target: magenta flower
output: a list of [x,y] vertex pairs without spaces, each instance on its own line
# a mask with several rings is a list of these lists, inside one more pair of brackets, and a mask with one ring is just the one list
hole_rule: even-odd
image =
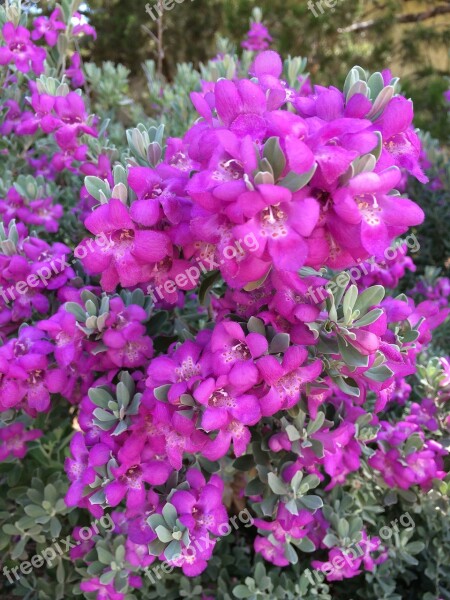
[[347,172],[352,162],[358,156],[369,152],[376,147],[377,139],[374,133],[369,131],[370,121],[359,118],[355,119],[350,118],[332,119],[327,111],[329,122],[323,122],[322,126],[312,130],[312,135],[306,140],[313,153],[318,165],[317,171],[310,185],[329,192],[336,188],[339,178]]
[[[210,358],[201,356],[202,350],[202,337],[200,334],[195,342],[189,340],[173,350],[169,355],[157,357],[151,361],[147,372],[148,378],[146,383],[148,388],[152,389],[168,384],[172,385],[168,391],[168,400],[172,403],[176,403],[182,394],[186,393],[194,382],[202,379],[210,374],[209,364]],[[205,332],[207,338],[209,338],[209,333]]]
[[225,456],[230,449],[231,444],[233,444],[234,455],[237,457],[244,454],[251,439],[251,434],[246,424],[236,419],[230,419],[227,425],[221,429],[214,440],[209,443],[203,451],[204,456],[211,460],[217,460]]
[[130,210],[133,220],[145,227],[153,226],[165,216],[172,224],[178,224],[182,216],[181,198],[184,194],[184,178],[167,177],[167,174],[163,172],[160,174],[161,169],[154,170],[146,167],[134,167],[129,170],[128,182],[131,188],[136,192],[137,198],[132,204]]
[[[96,159],[97,162],[87,162],[80,166],[80,172],[86,175],[93,175],[98,177],[103,180],[107,180],[111,188],[115,185],[113,180],[111,162],[109,158],[106,154],[100,154]],[[83,187],[82,189],[84,190],[87,188]]]
[[244,49],[255,52],[260,52],[265,50],[269,47],[269,43],[272,42],[272,38],[267,28],[261,23],[256,22],[252,22],[250,29],[246,35],[246,39],[240,44]]
[[12,456],[16,458],[23,459],[27,452],[27,442],[35,440],[41,437],[44,433],[40,430],[32,430],[26,431],[23,423],[17,422],[0,429],[0,438],[1,442],[0,449],[0,462],[5,460],[9,457]]
[[78,12],[74,12],[72,16],[72,32],[74,36],[79,36],[83,35],[90,36],[95,40],[97,36],[94,26],[89,25],[85,17]]
[[36,18],[33,23],[34,28],[31,34],[31,38],[35,41],[44,37],[47,45],[54,46],[57,42],[58,36],[58,32],[66,29],[64,22],[60,21],[61,15],[59,8],[56,8],[50,15],[49,17],[41,16]]
[[162,424],[161,431],[164,435],[165,451],[167,455],[170,465],[177,470],[181,469],[184,456],[185,453],[190,454],[201,452],[208,443],[209,439],[205,433],[196,429],[194,422],[185,416],[180,412],[168,411],[166,405],[160,405],[158,413],[158,419]]
[[37,327],[41,330],[47,332],[49,336],[54,342],[54,352],[55,358],[59,366],[66,367],[71,363],[79,359],[82,348],[81,340],[83,339],[83,333],[77,325],[75,317],[70,313],[65,310],[60,310],[49,319],[38,322]]
[[44,133],[49,133],[55,130],[61,124],[60,121],[53,113],[56,98],[47,94],[40,94],[37,92],[33,92],[31,99],[31,106],[34,112],[28,118],[23,120],[16,128],[18,135],[33,135],[37,130],[40,127]]
[[256,536],[254,543],[254,548],[255,552],[259,553],[269,562],[280,567],[287,567],[290,563],[285,554],[285,546],[274,538],[272,540],[266,537]]
[[[8,392],[8,396],[3,399],[2,410],[13,407],[23,400],[21,407],[28,413],[36,416],[34,408],[45,411],[45,407],[34,406],[34,399],[39,403],[39,398],[35,398],[34,391],[38,397],[44,396],[47,400],[47,388],[59,391],[59,381],[61,373],[48,370],[45,374],[39,367],[44,367],[49,361],[46,355],[52,352],[51,344],[42,339],[43,335],[36,329],[30,326],[23,326],[16,339],[12,339],[1,348],[0,361],[0,380],[3,392]],[[39,368],[33,371],[33,365]]]
[[[33,273],[39,277],[39,273],[45,268],[51,275],[43,286],[51,290],[57,290],[66,285],[69,280],[75,277],[75,272],[67,261],[72,251],[66,245],[56,242],[51,246],[44,241],[35,237],[31,237],[23,242],[23,251],[29,260],[33,262],[31,269]],[[39,286],[35,289],[39,290]]]
[[300,510],[297,516],[292,514],[286,509],[284,504],[280,503],[277,512],[276,518],[272,521],[268,522],[261,519],[254,519],[254,524],[259,530],[270,531],[274,538],[279,542],[283,543],[288,542],[291,538],[299,540],[308,535],[308,526],[314,522],[314,515],[306,510]]
[[80,584],[80,591],[90,593],[96,593],[96,600],[125,600],[126,594],[117,592],[114,588],[114,586],[112,583],[108,584],[102,584],[99,578],[91,578],[93,579],[82,581]]
[[86,124],[87,118],[86,110],[83,98],[75,92],[70,92],[65,96],[56,96],[54,111],[60,120],[61,128],[58,132],[57,139],[75,137],[84,133],[97,138],[97,132],[90,126]]
[[54,171],[59,172],[66,169],[73,172],[76,172],[76,168],[72,166],[74,161],[84,161],[86,158],[88,148],[86,144],[79,145],[78,140],[74,135],[71,128],[60,128],[54,133],[55,140],[62,151],[54,154],[51,159],[51,167]]
[[411,312],[407,317],[410,324],[413,326],[417,325],[420,320],[423,320],[419,328],[420,335],[416,343],[416,344],[420,344],[420,347],[429,343],[432,336],[431,331],[437,327],[446,320],[450,313],[450,308],[446,307],[444,308],[438,303],[428,300],[420,303],[415,306],[413,300],[409,299],[409,303]]
[[17,128],[20,124],[26,113],[23,114],[21,109],[19,105],[16,101],[12,99],[7,99],[2,105],[2,109],[7,109],[3,117],[2,122],[0,125],[0,134],[4,136],[8,136],[15,131],[17,132]]
[[85,489],[87,485],[94,482],[96,476],[95,471],[89,464],[89,453],[86,447],[83,433],[77,431],[72,438],[70,444],[70,449],[72,458],[66,458],[64,466],[65,471],[71,484],[64,500],[68,506],[83,506],[82,501],[88,501],[85,498]]
[[431,431],[438,431],[439,427],[438,420],[436,419],[437,411],[437,407],[434,401],[429,398],[424,398],[420,404],[416,403],[412,403],[410,409],[410,415],[406,417],[405,421],[413,423],[421,428],[425,427]]
[[118,453],[119,466],[112,469],[116,480],[109,483],[104,488],[107,501],[110,506],[116,506],[127,496],[127,507],[131,509],[137,508],[143,505],[146,494],[145,483],[158,486],[166,482],[172,469],[165,461],[157,460],[151,457],[147,458],[144,448],[146,441],[145,437],[134,436],[127,439]]
[[71,80],[72,87],[77,88],[81,87],[85,84],[85,79],[81,64],[81,58],[79,52],[74,52],[70,59],[70,64],[65,73],[67,77]]
[[95,541],[93,538],[87,539],[83,539],[80,532],[83,529],[77,525],[72,532],[71,536],[77,543],[75,547],[70,549],[69,554],[71,559],[74,561],[78,559],[83,559],[85,555],[92,550],[95,546]]
[[5,411],[18,405],[25,395],[25,387],[24,385],[25,375],[22,370],[18,369],[14,360],[9,360],[2,354],[0,354],[0,410]]
[[[226,428],[233,419],[237,422],[253,425],[257,423],[261,417],[261,411],[258,399],[254,395],[248,394],[239,394],[233,386],[228,384],[228,378],[225,376],[220,376],[217,380],[209,378],[199,384],[194,393],[194,397],[199,403],[205,407],[201,420],[201,425],[204,430],[208,432],[214,431],[218,429]],[[242,370],[242,377],[246,376],[245,370]],[[248,389],[252,384],[250,385],[240,386]],[[236,374],[239,374],[239,368],[236,368]]]
[[268,206],[256,217],[250,220],[245,224],[234,227],[233,232],[236,239],[242,239],[251,236],[258,241],[259,248],[258,252],[260,256],[265,254],[268,269],[272,261],[277,270],[296,271],[302,267],[305,263],[308,252],[308,246],[304,239],[311,234],[319,218],[319,206],[314,198],[306,198],[304,193],[299,192],[292,197],[288,190],[285,190],[284,199],[280,198],[275,206]]
[[421,147],[421,143],[419,138],[412,127],[413,113],[413,106],[411,101],[402,96],[396,96],[390,101],[380,117],[374,122],[373,129],[381,132],[383,137],[383,147],[382,154],[379,161],[379,169],[384,168],[394,165],[405,169],[421,182],[428,183],[428,178],[423,172],[419,164]]
[[388,195],[389,191],[398,183],[401,175],[398,169],[393,168],[385,170],[378,174],[372,173],[364,173],[353,178],[346,187],[340,189],[333,195],[333,214],[329,218],[329,227],[336,241],[350,248],[354,256],[362,256],[366,250],[367,255],[382,256],[385,250],[393,239],[404,232],[411,226],[420,224],[424,218],[424,212],[414,203],[409,199]]
[[307,350],[299,346],[291,346],[285,353],[281,364],[272,356],[264,356],[258,360],[257,365],[263,379],[270,388],[260,400],[263,417],[275,414],[278,410],[291,408],[299,401],[301,391],[305,383],[314,381],[320,376],[323,367],[321,360],[316,360],[307,365],[304,364],[308,356]]
[[104,289],[112,292],[119,283],[125,287],[136,285],[141,282],[150,281],[151,277],[153,264],[163,259],[170,251],[170,244],[168,236],[161,231],[144,230],[138,229],[128,210],[120,200],[113,198],[106,204],[100,205],[86,220],[85,225],[90,232],[97,235],[106,235],[110,242],[108,246],[100,246],[93,244],[90,252],[84,242],[78,247],[86,249],[87,255],[82,261],[86,269],[93,274],[102,273],[101,282]]
[[[19,322],[30,318],[34,309],[41,314],[45,314],[49,309],[49,300],[43,292],[44,285],[40,283],[35,287],[26,289],[24,294],[19,295],[14,293],[14,297],[11,298],[11,310],[5,306],[1,319],[6,318],[5,324],[9,322]],[[0,256],[1,277],[0,281],[4,290],[13,286],[13,291],[16,284],[26,280],[32,273],[33,266],[24,256],[14,255],[10,257]]]
[[[148,541],[141,544],[138,544],[132,541],[130,536],[126,541],[125,548],[126,546],[126,551],[125,558],[128,563],[134,567],[141,569],[144,569],[148,566],[155,562],[156,557],[148,553]],[[151,541],[157,536],[153,535],[153,539]]]
[[34,415],[39,412],[46,412],[50,407],[50,394],[61,392],[64,386],[67,377],[61,369],[49,369],[48,360],[44,355],[28,354],[17,358],[17,368],[23,371],[24,377],[25,399],[30,413]]
[[[324,469],[331,478],[331,482],[325,489],[331,489],[337,485],[343,485],[347,479],[348,474],[358,470],[361,464],[360,459],[362,452],[360,444],[355,438],[355,426],[351,423],[344,422],[335,430],[327,434],[327,437],[332,438],[333,450],[325,453],[324,460]],[[323,442],[323,437],[319,434],[314,437]]]
[[316,277],[299,277],[297,273],[280,271],[278,272],[272,271],[269,281],[274,294],[267,300],[268,310],[261,311],[258,316],[267,324],[271,325],[278,332],[288,333],[292,342],[301,345],[313,345],[317,342],[306,324],[315,321],[320,311],[311,294],[311,290],[325,285],[326,281]]
[[229,383],[244,392],[257,384],[260,378],[259,373],[254,361],[266,353],[268,349],[268,341],[263,335],[256,333],[245,334],[241,326],[237,322],[229,321],[218,324],[213,333],[211,340],[211,351],[213,352],[214,370],[217,375],[227,375]]
[[[420,427],[412,422],[398,422],[394,425],[381,421],[382,428],[379,432],[377,438],[380,448],[368,461],[370,466],[380,472],[384,480],[388,486],[408,489],[414,485],[420,485],[426,492],[432,485],[433,479],[441,479],[445,476],[442,457],[448,453],[441,445],[433,440],[425,440]],[[406,455],[403,447],[413,433],[422,445],[421,450],[414,446]]]
[[221,78],[216,84],[215,91],[216,110],[223,124],[239,137],[243,137],[248,135],[255,140],[261,140],[265,136],[267,129],[267,123],[264,117],[266,109],[266,99],[264,94],[260,87],[248,80],[242,79],[236,83]]
[[59,220],[62,216],[63,212],[63,207],[59,204],[54,205],[51,197],[28,201],[20,196],[13,186],[8,191],[4,200],[0,198],[0,212],[3,216],[3,221],[7,226],[13,219],[19,220],[28,225],[42,226],[50,233],[57,233],[59,226]]
[[382,285],[387,288],[392,289],[397,288],[399,282],[404,276],[407,270],[415,272],[416,268],[411,258],[407,254],[407,249],[406,244],[396,248],[396,252],[394,257],[385,259],[382,264],[374,264],[370,265],[366,263],[362,263],[361,268],[366,268],[368,274],[363,276],[357,283],[359,288],[363,290],[374,285]]
[[181,555],[177,558],[167,561],[171,565],[181,567],[183,574],[189,577],[195,577],[201,574],[207,567],[207,561],[211,558],[216,542],[217,541],[207,536],[207,540],[205,540],[205,534],[201,535],[195,533],[190,536],[190,545],[182,551]]
[[102,335],[102,339],[107,348],[106,354],[113,364],[119,367],[135,367],[144,366],[153,355],[153,346],[152,341],[146,334],[146,327],[141,323],[147,319],[147,315],[144,309],[136,305],[126,307],[120,297],[111,298],[110,305],[110,312],[105,323],[105,330]]
[[212,476],[209,482],[207,483],[201,472],[195,469],[190,469],[186,475],[186,479],[190,485],[190,490],[177,490],[171,497],[170,502],[175,506],[181,523],[187,527],[191,531],[197,530],[204,532],[208,531],[215,535],[220,536],[223,531],[222,526],[228,523],[228,515],[225,507],[222,502],[223,488],[224,487],[222,479],[217,476]]
[[6,22],[2,29],[3,37],[7,45],[0,47],[0,65],[6,65],[13,63],[19,71],[26,73],[32,70],[37,76],[44,72],[44,61],[46,57],[46,51],[42,48],[35,46],[30,40],[30,32],[22,26],[15,27],[12,22]]
[[263,91],[268,95],[268,107],[273,110],[280,107],[287,101],[292,102],[295,98],[296,94],[295,90],[289,88],[286,81],[280,79],[283,69],[283,63],[279,54],[273,51],[266,51],[256,56],[249,70],[249,74],[258,79],[258,83]]
[[[151,528],[148,522],[148,517],[153,514],[161,512],[160,499],[157,493],[150,489],[147,493],[146,500],[144,504],[145,509],[144,513],[141,506],[134,510],[127,509],[127,513],[126,528],[130,543],[140,547],[144,546],[147,550],[145,560],[147,565],[156,560],[154,556],[148,554],[148,550],[147,545],[157,537],[155,533]],[[122,515],[125,513],[118,513]]]
[[[361,541],[357,544],[351,545],[352,553],[348,552],[344,555],[344,550],[339,548],[332,548],[329,552],[329,561],[325,562],[317,561],[312,561],[312,566],[316,569],[324,569],[327,581],[340,581],[355,577],[361,573],[363,569],[367,571],[374,571],[376,565],[380,564],[386,561],[388,557],[388,551],[383,551],[376,559],[370,554],[381,550],[381,540],[377,537],[369,538],[364,530]],[[338,558],[340,567],[333,568]]]
[[413,294],[419,294],[425,297],[426,300],[432,300],[441,308],[446,308],[448,305],[448,299],[450,295],[450,279],[444,277],[440,277],[432,284],[428,284],[423,280],[419,280],[411,292]]

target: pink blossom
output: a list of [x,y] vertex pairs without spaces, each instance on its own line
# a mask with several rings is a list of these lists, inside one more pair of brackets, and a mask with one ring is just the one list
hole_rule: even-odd
[[3,461],[12,456],[16,458],[23,459],[27,452],[27,442],[35,440],[39,438],[44,434],[39,429],[26,431],[23,423],[17,422],[0,429],[0,439],[2,442],[0,449],[0,461]]
[[2,30],[3,38],[7,45],[0,47],[0,65],[6,65],[13,63],[19,71],[26,73],[32,70],[37,76],[44,72],[44,61],[46,57],[46,51],[42,48],[35,46],[30,40],[30,32],[19,24],[16,28],[12,22],[6,22],[3,26]]
[[59,31],[64,31],[66,28],[65,24],[59,20],[61,16],[60,10],[57,8],[51,13],[49,17],[42,16],[35,19],[33,24],[34,28],[31,34],[32,40],[37,40],[44,37],[47,45],[54,46],[57,41]]

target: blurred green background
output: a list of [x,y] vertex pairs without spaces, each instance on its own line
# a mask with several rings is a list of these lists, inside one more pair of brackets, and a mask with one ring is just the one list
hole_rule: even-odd
[[[372,71],[390,67],[396,75],[402,77],[402,90],[415,101],[416,125],[431,132],[434,137],[448,141],[447,109],[442,93],[450,87],[449,80],[450,1],[446,0],[338,0],[334,9],[323,6],[323,13],[317,6],[318,0],[312,0],[316,15],[308,6],[308,0],[178,0],[172,10],[164,12],[162,22],[163,72],[169,79],[174,75],[176,63],[191,62],[196,66],[216,54],[216,35],[227,37],[238,46],[247,31],[252,10],[256,6],[261,7],[265,24],[274,38],[272,48],[286,55],[299,55],[307,58],[309,70],[315,83],[341,85],[349,69],[356,63]],[[98,40],[82,50],[85,57],[98,63],[108,60],[121,63],[131,69],[133,85],[130,93],[138,97],[140,89],[146,86],[141,66],[145,59],[158,59],[157,43],[149,31],[158,36],[158,23],[153,21],[145,9],[146,3],[151,8],[158,0],[90,0],[80,8],[98,30]]]

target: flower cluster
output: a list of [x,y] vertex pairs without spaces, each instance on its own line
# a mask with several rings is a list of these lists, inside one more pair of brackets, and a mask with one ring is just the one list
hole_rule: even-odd
[[245,49],[254,52],[260,52],[268,49],[269,45],[273,40],[268,30],[262,23],[258,22],[252,22],[249,32],[248,32],[245,40],[240,45]]
[[48,357],[52,350],[52,346],[44,338],[43,334],[32,326],[26,326],[20,330],[17,338],[9,340],[7,344],[0,348],[1,382],[2,397],[0,401],[0,411],[5,411],[12,408],[16,410],[20,408],[30,415],[35,417],[40,412],[48,411],[50,407],[50,394],[60,393],[64,387],[66,375],[62,369],[54,368]]
[[358,286],[362,289],[378,284],[390,289],[396,289],[400,281],[405,275],[407,271],[415,272],[416,268],[411,257],[407,255],[408,249],[405,243],[393,249],[392,256],[387,257],[381,264],[375,264],[368,267],[366,274],[358,280]]
[[2,227],[0,233],[2,248],[0,255],[0,289],[1,301],[0,322],[2,326],[2,335],[16,331],[21,322],[30,319],[34,311],[43,315],[47,313],[50,307],[49,291],[56,293],[76,274],[66,260],[70,255],[70,249],[65,245],[58,242],[50,244],[34,236],[29,235],[25,227],[12,221],[6,229]]
[[85,161],[87,154],[87,145],[80,142],[79,138],[84,134],[93,137],[97,136],[95,129],[89,124],[84,100],[75,92],[67,90],[65,94],[57,95],[48,94],[43,90],[39,92],[39,84],[37,88],[33,83],[30,102],[31,110],[24,110],[20,116],[15,116],[19,106],[14,105],[10,106],[7,117],[11,111],[14,122],[11,126],[17,135],[34,135],[39,130],[46,134],[52,133],[53,138],[60,150],[51,158],[51,166],[58,172],[64,169],[74,168],[72,163]]
[[0,212],[4,225],[8,226],[12,220],[23,223],[27,226],[40,226],[50,233],[54,233],[58,230],[59,224],[59,220],[63,214],[63,208],[61,204],[54,204],[51,197],[38,198],[29,200],[27,197],[22,197],[15,187],[10,187],[7,192],[5,198],[0,199]]
[[[381,546],[381,541],[379,537],[368,539],[367,533],[363,532],[362,538],[358,545],[358,550],[363,544],[364,548],[359,556],[352,556],[351,562],[348,559],[348,550],[333,548],[329,553],[327,562],[313,561],[312,566],[317,569],[321,569],[325,568],[325,572],[329,581],[336,581],[353,578],[359,575],[363,570],[373,572],[376,566],[386,561],[388,557],[386,552],[378,553]],[[332,573],[327,573],[327,566],[329,570],[334,564],[343,565],[338,569],[332,569]],[[373,553],[380,554],[377,556],[372,556]]]
[[447,454],[442,446],[432,440],[426,440],[419,424],[414,423],[410,420],[409,422],[396,422],[394,426],[387,422],[381,422],[382,426],[377,436],[379,448],[375,454],[368,461],[370,466],[379,472],[388,486],[407,489],[414,485],[418,485],[427,491],[431,488],[433,479],[442,479],[445,475],[442,456]]
[[[76,402],[77,394],[86,392],[93,380],[93,374],[89,378],[89,361],[78,364],[67,357],[66,334],[76,339],[78,331],[63,326],[53,340],[48,334],[43,318],[58,315],[56,308],[78,290],[69,287],[75,278],[74,261],[69,261],[72,251],[62,240],[63,235],[51,240],[46,235],[58,233],[64,213],[61,181],[57,182],[59,173],[64,170],[80,175],[87,153],[86,137],[95,138],[98,134],[87,117],[85,99],[78,93],[70,92],[66,84],[59,85],[49,76],[47,49],[38,44],[44,42],[47,47],[55,47],[61,33],[68,42],[73,35],[93,35],[93,29],[82,20],[77,24],[65,10],[58,7],[48,16],[37,16],[30,30],[25,28],[23,18],[17,26],[15,8],[6,6],[6,15],[14,18],[3,25],[0,40],[0,65],[2,69],[1,134],[11,142],[2,153],[8,162],[12,162],[12,154],[17,152],[17,164],[14,170],[25,173],[9,178],[8,168],[2,182],[0,196],[0,337],[2,341],[0,375],[1,396],[0,411],[7,424],[0,431],[2,441],[1,460],[14,456],[20,458],[26,456],[27,442],[42,436],[41,430],[26,428],[39,413],[51,411],[53,400],[62,395]],[[73,78],[80,80],[79,56],[72,54]],[[86,378],[87,388],[82,388],[83,374]],[[70,316],[64,311],[66,321]]]
[[[342,89],[311,85],[296,58],[285,61],[268,47],[271,38],[256,12],[244,48],[248,61],[234,61],[226,77],[219,76],[224,56],[213,63],[216,76],[204,79],[190,97],[198,117],[181,138],[163,139],[163,127],[139,126],[127,131],[128,148],[118,153],[106,137],[106,127],[78,88],[86,76],[73,37],[96,33],[86,20],[63,3],[48,16],[37,16],[31,31],[10,21],[4,24],[0,63],[4,68],[1,134],[18,142],[22,173],[1,180],[0,223],[0,461],[24,460],[29,443],[42,437],[41,422],[61,405],[70,418],[70,440],[51,439],[48,453],[70,447],[62,460],[68,482],[54,508],[46,501],[27,516],[49,509],[50,532],[54,535],[56,507],[101,519],[109,508],[114,527],[108,536],[85,539],[76,516],[70,557],[81,564],[79,589],[87,598],[124,600],[135,589],[145,589],[144,575],[155,562],[197,578],[214,560],[220,538],[230,533],[230,514],[245,508],[253,552],[279,568],[296,564],[300,559],[317,569],[343,558],[353,535],[366,548],[358,558],[327,577],[329,582],[351,578],[382,565],[389,555],[378,537],[370,537],[371,517],[353,516],[343,490],[351,477],[355,495],[367,473],[376,475],[377,489],[430,491],[443,484],[445,448],[437,439],[450,376],[446,358],[430,371],[437,398],[410,401],[410,380],[434,330],[449,316],[447,278],[420,281],[413,291],[421,301],[385,292],[415,267],[399,237],[424,219],[420,206],[400,193],[407,175],[425,182],[420,140],[412,125],[412,103],[397,92],[397,81],[388,70],[368,76],[359,66],[351,70]],[[60,82],[46,60],[43,42],[52,48],[47,60],[73,46],[58,64]],[[349,273],[365,264],[377,265],[352,285]],[[67,200],[73,180],[79,185],[79,201]],[[74,239],[74,261],[66,240]],[[20,93],[6,91],[13,81]],[[251,62],[247,76],[240,71]]]
[[[151,359],[144,380],[142,369],[153,354],[134,350],[143,343],[135,326],[110,335],[106,327],[117,320],[102,319],[97,339],[104,346],[99,360],[112,360],[117,367],[137,369],[131,375],[121,372],[119,384],[105,373],[81,404],[83,437],[77,435],[76,466],[68,466],[72,484],[66,502],[96,511],[123,503],[131,520],[135,510],[150,517],[144,528],[151,553],[172,562],[174,548],[184,557],[173,562],[190,575],[203,571],[211,549],[185,558],[189,540],[196,540],[197,520],[183,518],[185,507],[175,501],[179,493],[161,494],[159,490],[177,473],[183,487],[190,480],[184,466],[189,455],[217,462],[230,455],[247,460],[247,447],[264,434],[271,454],[270,477],[263,477],[247,495],[258,517],[254,549],[279,567],[296,561],[292,544],[301,550],[319,549],[326,524],[320,512],[322,498],[307,493],[321,483],[326,491],[344,483],[349,474],[360,470],[369,443],[378,443],[379,415],[396,396],[399,380],[415,372],[416,355],[448,312],[444,307],[384,296],[383,284],[395,287],[407,268],[415,269],[403,246],[396,247],[396,256],[352,287],[347,278],[329,281],[329,270],[350,268],[369,258],[380,260],[395,239],[424,218],[420,207],[398,193],[404,170],[425,181],[419,164],[420,144],[412,126],[412,103],[395,93],[395,82],[387,71],[365,80],[356,68],[350,74],[343,93],[334,88],[292,89],[282,75],[281,57],[271,51],[259,53],[250,68],[251,79],[220,80],[191,95],[200,118],[181,139],[169,139],[163,156],[158,133],[137,128],[128,134],[133,158],[126,179],[104,166],[105,177],[93,173],[86,179],[87,203],[94,207],[84,222],[91,234],[107,236],[111,244],[86,256],[82,263],[88,273],[101,276],[101,287],[110,294],[118,287],[160,289],[160,305],[180,304],[180,293],[197,285],[187,274],[201,262],[219,273],[229,288],[211,300],[217,323],[211,332],[207,330]],[[428,479],[394,480],[399,487],[426,486],[442,476],[442,448],[437,442],[430,454],[410,456],[415,465],[429,456],[435,466]],[[339,577],[351,577],[385,559],[371,557],[380,544],[375,540],[356,566]],[[372,451],[371,468],[385,472],[382,451]],[[334,284],[317,303],[309,290]],[[306,410],[294,418],[291,414],[301,399]],[[264,423],[277,415],[281,420],[266,431]],[[131,341],[136,362],[125,361],[128,353]],[[175,280],[179,290],[164,285]]]
[[417,294],[426,300],[431,301],[436,304],[441,308],[445,309],[448,305],[448,299],[450,295],[450,279],[446,277],[440,277],[436,278],[432,277],[431,281],[424,278],[419,279],[414,287],[411,291],[412,294]]
[[[250,68],[253,79],[221,80],[201,93],[192,93],[192,99],[201,118],[181,140],[170,140],[164,160],[155,169],[135,167],[130,170],[128,185],[138,196],[129,207],[121,208],[114,196],[108,205],[97,208],[85,223],[92,234],[102,230],[120,241],[120,257],[103,257],[102,266],[84,263],[89,273],[104,271],[112,276],[104,288],[112,291],[119,282],[126,286],[155,282],[154,267],[165,255],[169,271],[179,256],[177,248],[182,246],[185,260],[192,261],[207,255],[214,259],[228,285],[233,288],[256,287],[273,271],[280,279],[287,271],[298,286],[297,271],[303,267],[347,268],[371,256],[379,258],[395,238],[423,220],[423,213],[416,204],[394,192],[402,177],[401,168],[425,180],[419,165],[420,144],[411,126],[412,108],[409,100],[394,94],[394,86],[380,76],[376,89],[382,91],[375,95],[375,83],[350,79],[349,89],[342,93],[334,89],[317,89],[306,98],[290,88],[282,77],[282,61],[274,51],[260,53]],[[242,242],[250,237],[256,241],[251,253]],[[231,245],[241,249],[232,256],[228,249]],[[293,111],[282,110],[288,103]],[[143,237],[146,243],[135,242]]]

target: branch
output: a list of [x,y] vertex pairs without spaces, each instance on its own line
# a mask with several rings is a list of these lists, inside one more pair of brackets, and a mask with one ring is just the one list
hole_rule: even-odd
[[162,78],[163,70],[163,62],[165,54],[164,52],[163,39],[164,30],[165,30],[163,22],[164,9],[163,0],[158,0],[157,9],[158,14],[157,23],[157,35],[154,34],[149,28],[142,24],[141,27],[145,32],[151,36],[157,47],[157,73],[160,78]]
[[164,30],[163,21],[164,9],[163,0],[158,0],[159,16],[157,22],[157,27],[158,49],[158,63],[157,71],[160,78],[162,78],[163,70],[163,60],[165,55],[164,51],[163,42],[163,36]]
[[[450,13],[450,5],[441,5],[427,11],[419,13],[412,13],[398,16],[393,18],[393,21],[398,24],[421,22],[440,15]],[[346,33],[365,30],[383,22],[385,19],[380,18],[378,19],[372,19],[354,24],[344,28],[339,28],[337,33]]]
[[158,42],[158,38],[156,36],[149,28],[144,25],[141,25],[142,30],[146,32],[153,40],[156,44]]

